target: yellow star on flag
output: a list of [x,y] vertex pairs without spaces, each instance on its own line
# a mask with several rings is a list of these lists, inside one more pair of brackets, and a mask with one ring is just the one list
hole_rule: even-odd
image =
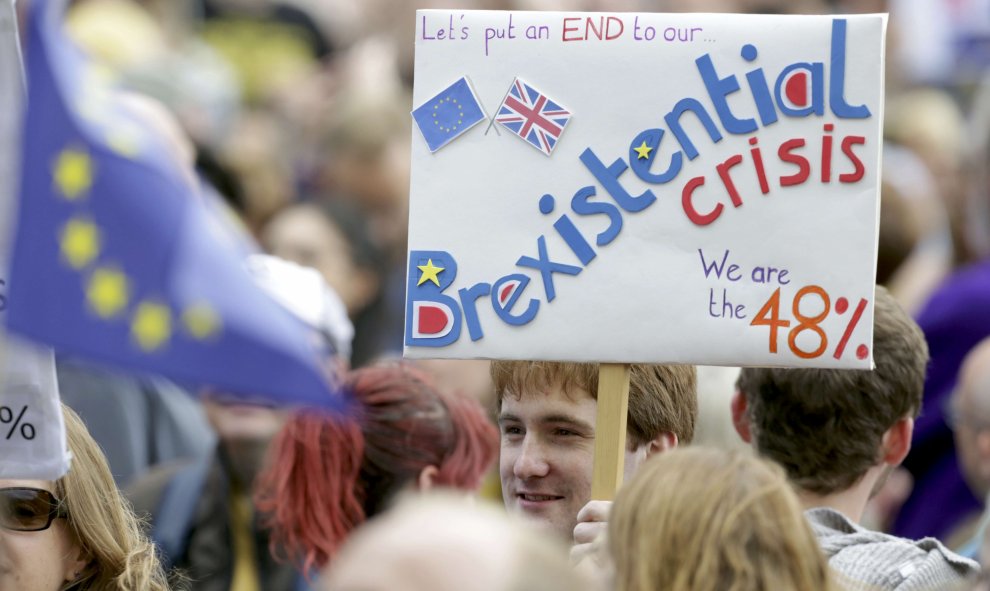
[[88,301],[96,313],[102,318],[106,319],[114,316],[121,312],[127,305],[129,297],[129,287],[127,277],[118,270],[105,267],[100,267],[94,271],[89,279],[86,292]]
[[63,255],[73,269],[79,270],[90,264],[100,251],[100,233],[98,228],[90,221],[79,219],[71,219],[63,227],[60,238],[60,244]]
[[197,303],[185,309],[182,315],[182,322],[187,331],[195,338],[200,340],[204,340],[217,334],[221,327],[221,319],[213,308],[207,303]]
[[434,282],[439,288],[440,284],[438,278],[438,273],[442,272],[445,268],[434,266],[432,259],[428,259],[427,265],[418,265],[417,268],[421,271],[421,275],[418,281],[417,286],[421,285],[428,280]]
[[140,348],[146,352],[151,352],[161,347],[171,336],[171,313],[168,307],[161,304],[148,301],[144,301],[138,306],[133,318],[131,326],[132,335]]
[[54,165],[53,175],[55,183],[62,195],[69,200],[74,200],[91,187],[93,174],[93,164],[86,152],[74,149],[64,149],[59,155]]
[[652,146],[648,146],[644,139],[640,146],[634,148],[638,155],[638,159],[648,159],[650,152],[654,149]]

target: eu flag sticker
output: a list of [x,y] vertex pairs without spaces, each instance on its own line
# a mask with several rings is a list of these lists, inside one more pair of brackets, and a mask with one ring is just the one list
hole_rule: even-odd
[[473,126],[487,118],[466,77],[462,77],[413,111],[412,115],[424,137],[431,152],[435,152],[465,132]]

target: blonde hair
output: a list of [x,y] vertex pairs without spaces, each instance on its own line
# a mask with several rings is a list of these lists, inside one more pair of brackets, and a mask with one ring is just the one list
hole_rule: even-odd
[[672,450],[651,458],[618,494],[609,523],[609,548],[616,564],[616,591],[761,591],[765,589],[814,591],[832,589],[827,562],[782,469],[768,461],[746,454],[699,447]]
[[69,408],[62,405],[68,448],[72,455],[72,466],[69,472],[55,482],[55,493],[67,515],[68,528],[90,561],[77,578],[67,587],[75,591],[167,591],[169,587],[154,545],[141,531],[141,524],[116,486],[104,455],[77,414]]

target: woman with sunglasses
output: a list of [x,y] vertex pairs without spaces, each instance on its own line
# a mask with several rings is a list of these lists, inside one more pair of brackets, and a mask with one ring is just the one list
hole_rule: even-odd
[[93,590],[146,591],[165,591],[169,588],[152,544],[141,532],[139,523],[116,487],[104,455],[76,414],[63,405],[68,448],[73,457],[70,472],[56,481],[0,480],[0,589],[23,591],[88,591]]

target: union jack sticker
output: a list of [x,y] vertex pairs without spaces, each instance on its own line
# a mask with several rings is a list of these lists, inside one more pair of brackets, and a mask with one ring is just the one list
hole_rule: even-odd
[[549,156],[559,141],[560,136],[571,119],[572,113],[557,102],[517,77],[512,84],[496,115],[496,122],[544,153]]

